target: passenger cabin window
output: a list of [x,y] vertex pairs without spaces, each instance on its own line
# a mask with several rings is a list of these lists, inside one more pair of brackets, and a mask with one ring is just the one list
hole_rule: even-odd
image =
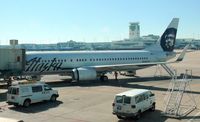
[[40,85],[38,86],[33,86],[32,88],[32,92],[41,92],[42,90],[42,86]]

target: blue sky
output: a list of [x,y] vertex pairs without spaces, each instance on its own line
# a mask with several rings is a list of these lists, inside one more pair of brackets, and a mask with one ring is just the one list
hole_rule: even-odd
[[0,0],[0,44],[9,44],[9,39],[18,39],[20,43],[52,43],[63,42],[71,40],[86,42],[103,42],[123,39],[128,37],[128,30],[129,22],[140,22],[141,35],[154,34],[158,35],[162,34],[164,30],[174,16],[180,18],[180,22],[178,32],[178,38],[200,38],[200,0]]

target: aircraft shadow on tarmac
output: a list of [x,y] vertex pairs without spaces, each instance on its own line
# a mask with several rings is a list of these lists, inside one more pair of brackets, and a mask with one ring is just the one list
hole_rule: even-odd
[[182,117],[181,120],[185,119],[186,120],[192,119],[192,121],[190,122],[199,122],[200,120],[200,116],[184,116],[186,117]]
[[165,122],[167,118],[168,117],[163,116],[162,111],[158,110],[153,111],[155,112],[148,111],[144,112],[141,116],[141,118],[137,120],[138,119],[132,118],[124,120],[120,119],[119,118],[118,122]]
[[49,102],[51,101],[44,101],[46,102],[41,102],[32,104],[28,107],[27,108],[22,106],[15,106],[9,107],[9,109],[20,112],[25,113],[37,113],[43,111],[49,110],[49,109],[57,107],[61,104],[63,104],[63,102],[61,101]]
[[191,75],[193,76],[190,75],[188,76],[189,78],[192,77],[192,79],[200,79],[200,76]]
[[140,77],[132,78],[134,77],[129,77],[125,79],[120,79],[116,81],[115,79],[110,79],[107,81],[94,80],[92,81],[81,81],[75,82],[77,81],[72,82],[71,79],[61,79],[61,81],[54,81],[48,82],[48,84],[54,87],[60,87],[67,86],[65,87],[70,86],[68,87],[73,86],[79,86],[83,87],[86,86],[84,87],[95,86],[101,86],[105,85],[114,86],[126,83],[133,82],[131,83],[138,82],[144,82],[153,81],[157,82],[155,81],[166,80],[170,80],[170,77]]
[[[135,78],[129,77],[125,79],[120,79],[116,81],[115,79],[109,79],[109,81],[107,81],[103,82],[98,80],[92,81],[85,81],[73,82],[69,82],[72,80],[68,79],[61,79],[62,81],[49,82],[48,84],[53,87],[71,87],[75,86],[84,87],[103,86],[111,86],[120,87],[131,88],[146,89],[160,91],[166,91],[168,90],[167,86],[166,88],[158,87],[155,85],[154,86],[144,85],[139,84],[139,83],[146,82],[157,82],[162,81],[170,83],[171,79],[172,78],[168,77],[164,76],[165,77],[139,77]],[[194,91],[186,91],[187,93],[200,94],[200,92]],[[199,76],[191,76],[194,77],[196,79],[200,78]],[[183,78],[179,76],[178,78]]]

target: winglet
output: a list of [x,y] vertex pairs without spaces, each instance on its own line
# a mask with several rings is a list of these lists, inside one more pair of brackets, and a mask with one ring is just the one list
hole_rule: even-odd
[[182,61],[185,55],[188,48],[189,48],[190,44],[189,44],[187,45],[186,45],[181,53],[177,59],[176,62],[178,62]]

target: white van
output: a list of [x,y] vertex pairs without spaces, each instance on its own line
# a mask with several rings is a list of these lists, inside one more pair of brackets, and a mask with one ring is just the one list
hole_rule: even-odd
[[134,117],[140,118],[141,117],[141,113],[149,109],[154,111],[155,109],[155,104],[156,104],[155,100],[155,96],[151,91],[143,89],[135,89],[133,90],[132,90],[117,94],[115,97],[115,99],[113,105],[113,114],[117,116],[120,119],[124,119]]
[[28,82],[26,83],[20,83],[16,85],[10,86],[8,89],[7,98],[7,102],[8,104],[12,104],[18,106],[16,105],[21,105],[27,107],[32,103],[40,102],[43,101],[47,100],[56,101],[56,100],[59,95],[57,90],[53,90],[51,87],[46,84],[42,82],[38,82],[32,83]]
[[19,120],[8,118],[0,117],[0,122],[25,122],[23,120]]

